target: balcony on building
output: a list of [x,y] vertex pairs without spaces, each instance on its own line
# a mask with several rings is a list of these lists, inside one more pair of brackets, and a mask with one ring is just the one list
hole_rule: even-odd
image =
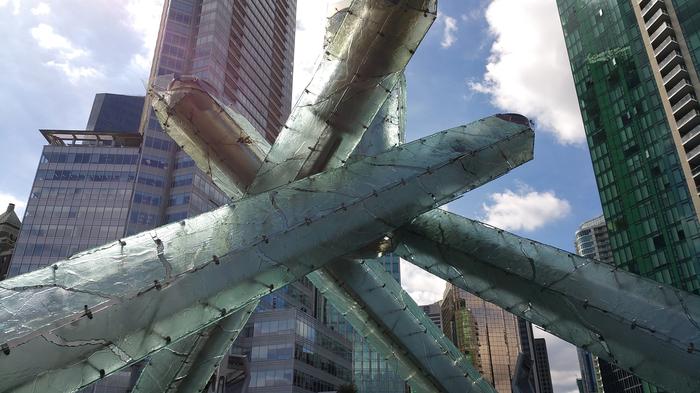
[[654,13],[657,9],[665,9],[665,5],[663,0],[652,0],[645,3],[645,2],[640,1],[641,12],[642,16],[645,20]]
[[698,109],[698,102],[695,96],[691,92],[682,98],[675,104],[672,106],[672,110],[673,114],[676,119],[682,118],[689,110],[694,109]]
[[659,70],[662,74],[666,74],[670,70],[676,65],[683,63],[683,59],[679,51],[675,50],[662,60],[659,64]]
[[654,56],[657,62],[669,55],[670,53],[679,49],[678,43],[673,35],[666,37],[658,46],[654,47]]
[[698,174],[700,171],[700,146],[699,146],[686,153],[687,160],[691,168],[692,173],[694,178],[697,178]]
[[665,75],[663,77],[663,83],[666,88],[669,88],[670,86],[674,86],[682,80],[687,79],[688,75],[687,71],[683,65],[679,64],[670,71]]
[[669,100],[673,106],[678,101],[687,94],[693,92],[693,86],[689,83],[687,79],[683,79],[675,85],[669,90],[667,89]]
[[681,136],[685,135],[687,133],[700,123],[700,113],[697,109],[693,109],[681,118],[682,119],[676,121],[678,128],[679,132]]
[[649,18],[645,24],[646,31],[650,33],[654,31],[664,22],[669,22],[670,18],[668,14],[663,8],[660,8]]
[[650,40],[652,47],[656,48],[664,39],[670,36],[673,36],[674,32],[672,27],[668,22],[664,22],[654,33],[650,35]]
[[686,151],[690,151],[694,149],[700,145],[700,124],[684,135],[683,135],[681,140],[684,147]]

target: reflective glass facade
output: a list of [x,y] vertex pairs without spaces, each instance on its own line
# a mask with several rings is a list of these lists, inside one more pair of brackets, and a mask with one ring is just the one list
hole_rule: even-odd
[[[700,167],[700,107],[698,103],[697,53],[700,46],[700,8],[697,1],[671,0],[617,0],[599,1],[557,0],[561,21],[608,232],[613,263],[635,273],[700,294],[700,250],[698,222],[698,191]],[[618,384],[611,391],[656,391],[645,383],[641,388],[637,378],[612,365],[600,361],[601,378],[607,378]],[[581,254],[593,251],[582,243],[577,249]]]
[[[340,385],[349,383],[352,378],[352,354],[351,331],[341,315],[334,311],[308,280],[304,279],[298,283],[285,287],[264,298],[231,349],[228,362],[232,364],[237,357],[243,357],[250,371],[243,384],[248,386],[248,392],[315,392],[335,390]],[[223,364],[219,373],[226,381],[226,375],[232,372]]]
[[25,213],[23,227],[19,237],[10,269],[11,276],[37,269],[86,249],[103,244],[123,236],[136,173],[136,165],[139,155],[140,136],[134,133],[126,134],[129,142],[124,146],[115,144],[110,140],[79,144],[72,144],[72,138],[56,142],[53,138],[62,131],[43,132],[52,143],[44,147]]
[[693,200],[696,191],[692,179],[688,179],[686,161],[671,127],[677,123],[667,115],[658,84],[658,64],[650,62],[645,32],[640,28],[636,1],[588,1],[558,0],[558,5],[573,74],[604,213],[607,222],[614,261],[620,267],[697,293],[700,289],[700,281],[698,277],[700,242],[697,213]]
[[[165,2],[151,75],[152,80],[161,75],[195,75],[208,83],[217,97],[243,115],[270,141],[274,140],[291,110],[292,75],[296,1],[196,0],[170,0]],[[140,193],[153,196],[148,203],[139,203],[135,199],[129,214],[128,233],[132,234],[201,213],[227,202],[228,198],[210,182],[208,176],[195,167],[194,163],[161,129],[147,102],[141,125],[144,142],[138,173],[135,197]]]
[[483,376],[500,392],[511,392],[511,382],[516,370],[516,364],[518,356],[521,351],[519,325],[516,317],[499,307],[448,283],[442,305],[442,311],[443,331],[464,354],[468,356],[471,361]]
[[90,131],[112,132],[116,131],[138,133],[145,97],[141,96],[128,96],[116,94],[101,93],[96,94],[86,128]]

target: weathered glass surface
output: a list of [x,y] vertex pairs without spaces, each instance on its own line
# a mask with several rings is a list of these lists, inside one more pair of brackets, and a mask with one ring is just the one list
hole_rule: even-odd
[[427,270],[472,293],[536,324],[566,340],[622,367],[649,381],[675,392],[700,392],[700,346],[700,297],[641,277],[608,264],[574,255],[444,211],[435,210],[421,216],[397,233],[400,243],[395,253]]
[[[265,141],[258,142],[250,140],[248,145],[241,143],[241,133],[229,109],[217,102],[206,90],[206,85],[197,80],[170,79],[166,77],[161,79],[160,84],[155,84],[152,89],[154,108],[165,131],[188,144],[190,155],[199,167],[211,171],[212,165],[211,152],[217,149],[211,147],[207,140],[217,139],[216,143],[228,138],[228,142],[223,144],[222,156],[243,155],[244,160],[255,165],[236,165],[241,159],[215,160],[223,176],[214,176],[214,181],[221,187],[233,188],[239,193],[246,188],[239,179],[251,179],[262,161],[255,147],[264,145]],[[199,375],[200,387],[204,387],[214,369],[206,362],[192,362],[192,358],[220,358],[227,349],[228,345],[216,346],[205,344],[207,340],[226,342],[234,341],[238,333],[238,329],[216,329],[210,327],[167,347],[150,358],[134,390],[144,392],[157,392],[163,386],[168,386],[168,391],[174,391],[184,385],[180,383],[187,373]],[[406,85],[403,74],[353,153],[355,160],[383,152],[403,142],[403,131],[405,127],[405,107]],[[246,324],[234,314],[217,322],[216,326],[228,324],[230,319]],[[177,353],[187,353],[187,358],[173,358],[170,347],[175,345],[178,349]],[[215,353],[199,353],[205,348],[216,349]],[[233,128],[232,137],[225,134],[227,128]],[[187,363],[178,366],[173,363],[179,360]],[[247,134],[252,134],[256,131],[246,127]],[[178,374],[171,374],[174,369],[180,370]],[[212,124],[211,118],[218,120]],[[230,177],[226,172],[234,173]],[[292,176],[294,172],[285,173]]]
[[341,258],[308,275],[312,282],[347,319],[358,333],[364,337],[393,364],[397,365],[397,373],[409,383],[414,390],[429,392],[496,392],[471,365],[468,361],[416,304],[410,296],[376,260],[359,261]]
[[[351,154],[348,160],[354,160],[369,156],[373,156],[405,142],[406,114],[406,92],[407,88],[405,75],[402,73],[399,78],[392,91],[375,117],[367,131],[363,135],[360,141]],[[343,156],[341,160],[346,159]]]
[[[205,386],[214,370],[208,362],[192,361],[199,358],[210,359],[221,358],[228,348],[227,343],[218,347],[204,343],[208,341],[229,343],[236,339],[239,329],[215,329],[215,327],[232,323],[246,323],[238,317],[238,312],[217,322],[215,325],[172,344],[151,356],[133,390],[140,392],[161,392],[164,386],[170,392],[182,391],[182,381],[188,373],[199,375],[200,388]],[[164,130],[169,133],[194,135],[185,141],[190,144],[199,144],[199,149],[193,145],[189,151],[209,152],[211,150],[205,140],[211,138],[208,131],[213,125],[200,121],[211,117],[212,108],[223,108],[213,112],[219,116],[226,116],[226,122],[217,122],[214,129],[219,132],[237,125],[227,113],[231,110],[218,102],[206,92],[206,85],[200,86],[201,81],[193,80],[182,81],[168,78],[164,78],[152,88],[154,106]],[[402,75],[353,153],[354,160],[383,152],[404,142],[406,85],[405,77]],[[221,172],[228,170],[232,172],[249,172],[236,175],[237,178],[251,178],[257,169],[250,171],[254,166],[247,165],[237,166],[233,160],[218,160],[219,165],[226,166]],[[199,168],[211,168],[210,155],[200,154],[190,154]],[[226,175],[230,181],[213,180],[221,187],[234,187],[239,193],[246,188],[236,185],[241,182]],[[226,155],[244,153],[247,146],[239,143],[233,144],[237,151],[227,151]],[[262,143],[253,142],[250,147],[261,146],[265,147],[263,139]],[[254,158],[258,157],[254,151],[247,155]],[[200,353],[206,348],[215,353]],[[188,355],[176,357],[175,353]],[[239,135],[235,128],[232,135]],[[174,92],[170,90],[173,86],[177,86]],[[189,385],[189,390],[198,390]],[[198,128],[193,127],[195,123],[199,124]],[[255,131],[248,129],[248,133]]]
[[214,322],[277,288],[302,277],[331,260],[363,247],[384,236],[423,212],[445,203],[532,158],[533,133],[524,122],[491,117],[395,148],[385,153],[316,175],[181,222],[172,224],[87,251],[53,266],[7,280],[0,285],[3,307],[0,311],[0,345],[7,350],[0,360],[0,389],[19,392],[30,391],[59,392],[72,391],[137,360]]
[[210,326],[169,345],[155,353],[149,359],[132,391],[138,393],[198,392],[203,390],[215,370],[230,347],[231,337],[235,337],[242,330],[258,302],[254,301]]
[[155,115],[159,120],[164,131],[194,160],[197,166],[209,176],[216,185],[230,197],[236,199],[243,196],[243,192],[252,182],[265,157],[270,149],[270,145],[245,117],[235,112],[212,96],[205,81],[194,78],[172,78],[166,76],[148,89]]
[[286,183],[291,179],[308,176],[322,168],[339,166],[351,153],[383,104],[416,49],[436,17],[437,8],[435,0],[412,0],[388,1],[356,0],[346,9],[337,15],[325,51],[312,80],[303,93],[250,188],[252,192],[270,189]]

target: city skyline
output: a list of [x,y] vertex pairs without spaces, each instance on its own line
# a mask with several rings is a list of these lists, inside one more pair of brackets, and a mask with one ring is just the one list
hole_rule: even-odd
[[[487,187],[450,206],[453,211],[463,211],[489,221],[543,241],[549,242],[571,250],[570,237],[557,236],[557,232],[565,232],[564,228],[579,224],[581,217],[586,218],[598,213],[597,196],[590,171],[590,160],[581,146],[560,145],[554,133],[543,130],[538,136],[538,159],[510,177]],[[426,46],[416,54],[416,60],[409,68],[408,77],[411,90],[409,97],[409,140],[434,127],[427,124],[452,126],[465,118],[477,117],[479,113],[489,113],[502,110],[489,105],[488,96],[481,96],[469,88],[468,79],[476,83],[482,80],[493,37],[484,32],[489,26],[482,14],[471,15],[469,7],[461,7],[454,2],[443,1],[440,6],[443,14],[426,40]],[[503,221],[502,201],[512,201],[516,207],[526,207],[534,201],[550,203],[559,214],[545,216],[545,220],[537,222],[530,217],[518,215],[521,223]],[[559,175],[549,176],[553,169],[541,169],[568,156],[574,159],[567,164],[573,166],[580,164],[590,172],[574,169],[574,173],[581,172],[589,177],[587,194],[575,195],[586,187],[568,189],[568,182]],[[453,108],[439,109],[446,116],[440,119],[421,119],[428,112],[436,108],[420,97],[430,97],[435,85],[445,87],[445,92],[459,103]],[[41,25],[41,7],[26,4],[19,10],[37,18],[27,30]],[[473,33],[483,39],[483,48],[470,42],[467,38]],[[51,31],[74,38],[56,24]],[[419,293],[420,285],[413,285],[414,297],[431,296]],[[55,120],[47,121],[43,120],[43,127],[53,124],[72,124]],[[28,160],[33,162],[28,170],[33,172],[38,155]],[[101,90],[120,93],[130,93],[122,89]],[[14,12],[10,3],[2,12]],[[540,180],[539,176],[556,180],[551,182]],[[593,199],[592,207],[590,201],[579,203],[580,199]],[[479,55],[474,59],[466,58],[475,52]],[[497,9],[500,2],[495,2],[490,9]],[[461,94],[472,95],[467,102]],[[412,283],[412,277],[406,277],[405,283]],[[553,219],[557,225],[545,225]],[[37,8],[35,16],[29,8]],[[575,385],[575,379],[571,377],[570,385]],[[57,7],[52,7],[50,12],[57,12]],[[80,111],[77,104],[72,110]],[[50,70],[59,69],[45,65]],[[470,72],[464,72],[464,64]],[[490,209],[482,208],[485,203]]]

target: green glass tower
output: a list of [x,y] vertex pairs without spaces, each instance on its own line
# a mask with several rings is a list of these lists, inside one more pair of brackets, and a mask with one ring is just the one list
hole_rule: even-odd
[[[700,294],[700,241],[698,188],[694,174],[700,172],[700,158],[693,155],[700,151],[700,109],[696,98],[698,83],[692,47],[700,48],[700,17],[678,20],[671,1],[655,0],[557,0],[559,11],[605,218],[608,224],[614,261],[620,267]],[[686,1],[686,7],[700,9],[697,1]],[[690,33],[694,21],[696,33]]]
[[[614,262],[618,267],[700,294],[700,227],[698,219],[700,212],[700,109],[697,98],[700,87],[700,3],[696,0],[557,0],[560,17],[607,228]],[[657,391],[645,384],[643,391]]]

